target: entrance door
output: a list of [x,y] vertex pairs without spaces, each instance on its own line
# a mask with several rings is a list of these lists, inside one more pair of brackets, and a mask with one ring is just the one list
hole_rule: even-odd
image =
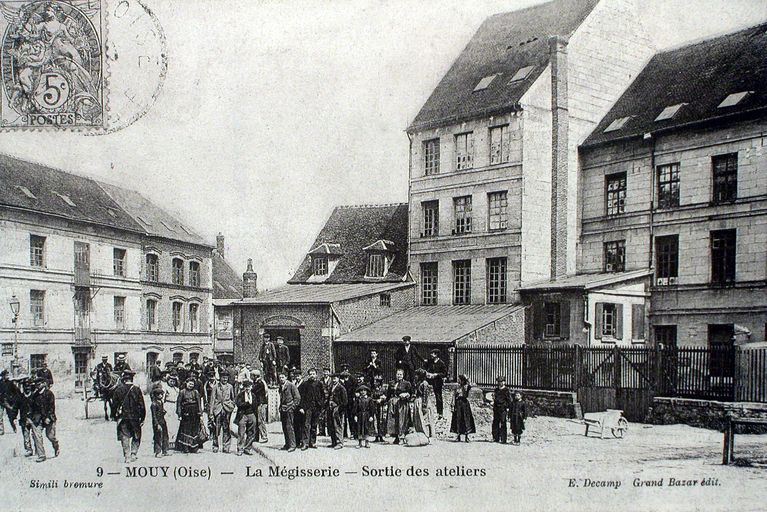
[[146,357],[146,363],[145,370],[148,374],[150,370],[150,368],[156,364],[159,354],[155,352],[147,352]]
[[270,334],[272,341],[276,344],[276,340],[277,336],[282,336],[284,339],[284,343],[288,346],[290,358],[288,368],[292,368],[294,366],[297,368],[301,368],[301,343],[300,330],[298,329],[282,328],[266,328],[265,332]]
[[708,341],[710,350],[709,361],[709,374],[711,387],[718,395],[720,392],[723,399],[731,396],[733,388],[734,366],[734,324],[708,324]]

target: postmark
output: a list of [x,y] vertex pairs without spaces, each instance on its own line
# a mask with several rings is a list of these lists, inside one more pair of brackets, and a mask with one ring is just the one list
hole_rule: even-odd
[[46,130],[79,129],[103,130],[105,126],[106,92],[106,73],[104,65],[104,16],[102,0],[38,0],[34,1],[0,0],[2,43],[0,57],[2,80],[2,101],[0,105],[0,126],[5,129],[39,129]]

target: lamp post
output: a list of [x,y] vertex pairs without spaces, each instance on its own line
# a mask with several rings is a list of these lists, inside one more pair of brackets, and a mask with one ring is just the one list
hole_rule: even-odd
[[19,369],[18,360],[18,320],[20,308],[20,302],[14,294],[10,300],[9,304],[13,315],[14,333],[13,351],[12,374],[13,377],[18,376],[18,367]]

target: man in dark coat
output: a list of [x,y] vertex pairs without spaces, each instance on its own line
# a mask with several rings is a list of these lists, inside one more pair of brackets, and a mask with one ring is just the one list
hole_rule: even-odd
[[[294,419],[294,433],[296,440],[296,444],[297,448],[303,448],[304,444],[304,435],[303,437],[305,418],[304,413],[299,403],[294,410],[293,421]],[[298,390],[300,395],[300,387],[303,381],[303,377],[300,370],[294,367],[291,370],[291,380]]]
[[268,433],[267,429],[268,419],[268,387],[259,370],[254,370],[252,374],[254,379],[252,389],[256,404],[256,410],[257,422],[255,438],[260,443],[268,443]]
[[313,368],[308,371],[308,377],[300,384],[298,388],[301,398],[300,409],[303,413],[304,417],[303,436],[304,443],[302,450],[312,448],[316,448],[317,426],[319,417],[324,405],[325,399],[324,387],[322,383],[317,380],[317,370]]
[[276,341],[277,341],[276,350],[276,356],[277,372],[287,372],[290,364],[290,355],[289,348],[284,343],[284,338],[281,336],[277,336]]
[[[332,428],[332,418],[329,418],[327,410],[327,402],[325,401],[322,406],[319,417],[318,422],[319,435],[326,436],[324,435],[329,435]],[[323,387],[324,398],[328,398],[332,382],[331,371],[329,367],[324,367],[322,378],[319,380]]]
[[344,436],[352,439],[356,438],[355,424],[353,420],[353,412],[355,391],[358,386],[357,379],[350,374],[348,370],[344,370],[341,374],[342,383],[346,390],[347,397],[348,401],[344,413]]
[[274,385],[277,381],[277,351],[269,333],[263,333],[263,343],[259,355],[259,360],[261,361],[264,372],[264,379],[268,385]]
[[149,375],[151,383],[159,382],[162,378],[161,361],[158,359],[154,364],[150,366],[149,371]]
[[500,376],[496,379],[498,384],[493,393],[493,409],[492,432],[493,441],[505,444],[507,443],[507,414],[512,400],[511,393],[505,382],[505,377]]
[[37,462],[42,462],[46,460],[46,454],[43,442],[43,432],[51,443],[54,450],[54,456],[58,456],[60,452],[60,447],[56,435],[55,397],[48,387],[48,382],[46,378],[42,377],[38,377],[36,382],[37,384],[37,389],[31,397],[31,403],[29,419],[32,424],[32,435],[37,456]]
[[374,381],[376,376],[382,375],[382,369],[380,360],[378,359],[378,355],[376,350],[371,350],[369,360],[367,365],[363,371],[365,375],[365,381],[367,385],[373,387]]
[[[338,374],[332,376],[332,382],[328,396],[328,418],[331,440],[331,448],[339,449],[343,447],[344,415],[348,400],[346,389],[340,381]],[[332,422],[332,427],[329,423]]]
[[443,416],[443,387],[444,381],[447,376],[447,365],[439,358],[440,354],[439,350],[435,349],[430,352],[431,358],[426,364],[427,378],[428,383],[432,386],[435,396],[435,400],[438,417],[440,420]]
[[252,381],[246,380],[241,383],[241,390],[235,398],[235,404],[237,408],[237,412],[235,418],[235,422],[238,426],[238,436],[237,455],[240,456],[244,454],[250,455],[252,445],[256,437],[256,414],[257,402],[252,390]]
[[418,354],[414,347],[411,344],[411,336],[405,336],[402,338],[403,346],[399,347],[395,356],[397,368],[400,368],[404,370],[404,381],[413,382],[415,372],[416,368],[420,368],[424,361]]
[[110,375],[113,371],[113,367],[108,361],[108,355],[102,355],[101,362],[94,367],[94,374],[95,378],[93,384],[94,391],[97,397],[99,396],[99,390],[102,384],[108,383],[110,379]]
[[37,371],[37,377],[44,378],[46,381],[49,389],[53,386],[54,381],[51,370],[48,368],[47,363],[43,360],[41,367]]
[[124,354],[118,355],[117,360],[114,367],[114,371],[119,374],[122,375],[126,370],[130,371],[131,369],[128,363]]
[[126,464],[136,461],[141,441],[142,426],[146,415],[146,409],[143,395],[139,387],[133,384],[134,372],[130,370],[125,370],[122,375],[122,382],[115,390],[113,394],[113,403],[116,408],[118,421],[117,426],[117,438],[121,443]]
[[294,413],[299,406],[301,398],[298,390],[294,383],[289,380],[285,372],[281,372],[278,376],[280,383],[280,413],[283,432],[285,440],[285,444],[282,449],[291,452],[296,451],[296,441],[294,429]]

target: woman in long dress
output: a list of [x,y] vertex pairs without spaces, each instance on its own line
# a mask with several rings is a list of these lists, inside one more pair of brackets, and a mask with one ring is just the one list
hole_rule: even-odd
[[468,435],[476,432],[475,423],[468,398],[471,387],[467,377],[463,374],[458,376],[458,388],[454,391],[453,398],[453,407],[450,431],[458,435],[456,441],[461,441],[461,435],[464,435],[464,441],[469,442]]
[[[178,387],[178,381],[176,375],[169,375],[167,379],[162,381],[162,385],[164,393],[165,407],[166,411],[177,411],[177,402],[180,391]],[[166,417],[166,422],[168,427],[169,441],[170,448],[175,448],[176,433],[178,432],[179,422],[178,416],[173,414],[168,414]]]
[[200,439],[203,411],[200,393],[195,389],[196,385],[195,379],[190,377],[186,381],[185,388],[179,392],[176,411],[180,421],[179,429],[176,438],[175,449],[187,453],[196,453],[201,446]]
[[422,432],[428,437],[432,437],[432,423],[428,400],[429,391],[431,387],[426,380],[426,371],[423,369],[418,369],[415,373],[416,381],[412,415],[413,421],[413,427],[416,432]]

